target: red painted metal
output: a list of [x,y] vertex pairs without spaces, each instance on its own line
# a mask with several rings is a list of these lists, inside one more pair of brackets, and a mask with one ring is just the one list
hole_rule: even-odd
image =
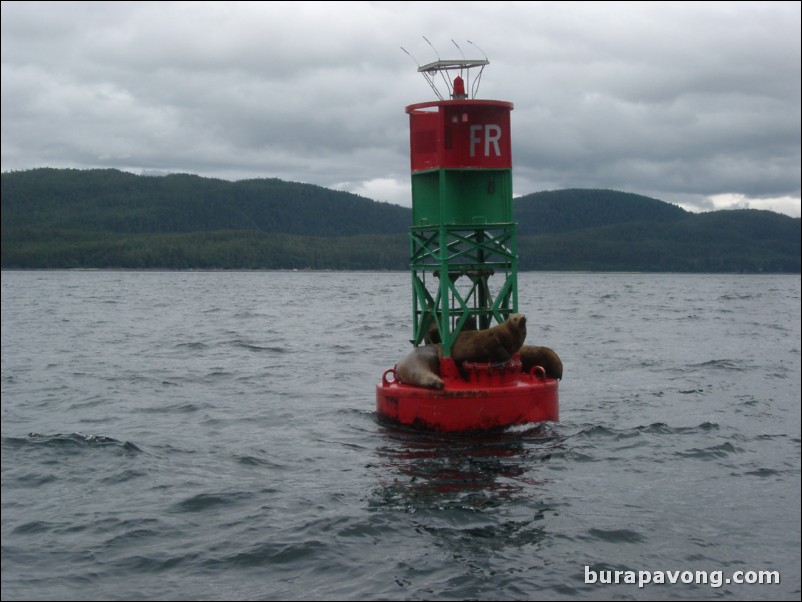
[[435,169],[512,169],[510,117],[514,104],[504,101],[463,99],[420,103],[407,106],[406,111],[410,116],[411,172]]
[[464,79],[459,75],[455,77],[453,84],[453,99],[463,99],[467,98],[464,86]]
[[514,425],[559,420],[558,380],[547,378],[542,368],[536,366],[528,373],[522,372],[520,359],[516,356],[511,361],[501,365],[470,363],[463,364],[463,375],[459,372],[451,358],[441,359],[441,377],[446,385],[440,390],[407,385],[398,381],[394,369],[386,370],[376,390],[377,417],[381,422],[426,430],[448,432],[466,432],[498,429]]

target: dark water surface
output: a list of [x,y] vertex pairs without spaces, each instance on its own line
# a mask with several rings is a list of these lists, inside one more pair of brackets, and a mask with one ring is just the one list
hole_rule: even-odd
[[[524,426],[496,435],[447,437],[379,426],[374,415],[376,382],[409,349],[411,286],[407,273],[153,272],[2,272],[2,599],[416,600],[800,599],[800,276],[593,274],[520,274],[520,309],[530,317],[528,343],[554,347],[565,362],[565,376],[560,385],[560,423]],[[680,571],[691,583],[637,585],[623,580],[638,572]],[[774,570],[780,584],[735,584],[739,571],[747,578]],[[601,583],[612,571],[621,571],[619,584]]]

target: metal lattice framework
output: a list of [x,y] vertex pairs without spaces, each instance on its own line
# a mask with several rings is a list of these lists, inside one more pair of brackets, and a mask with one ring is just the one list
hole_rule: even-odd
[[[503,323],[511,313],[517,313],[517,255],[514,223],[496,223],[483,226],[417,226],[410,229],[411,255],[410,266],[412,274],[414,327],[412,345],[417,345],[429,336],[432,325],[436,324],[445,357],[450,357],[451,347],[457,335],[472,316],[479,329],[489,328],[493,322]],[[427,283],[427,274],[433,277]]]

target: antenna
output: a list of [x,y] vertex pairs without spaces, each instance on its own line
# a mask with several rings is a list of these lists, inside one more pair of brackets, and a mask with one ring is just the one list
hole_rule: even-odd
[[486,60],[487,60],[487,56],[485,52],[477,45],[472,42],[473,41],[467,40],[467,42],[477,48],[483,55],[485,59]]
[[[477,46],[468,40],[468,43],[476,47],[483,55],[485,59],[468,59],[457,42],[453,39],[450,40],[458,50],[462,58],[455,60],[442,59],[434,46],[425,36],[421,36],[435,53],[437,60],[421,66],[404,47],[400,48],[418,63],[418,72],[422,74],[439,100],[453,99],[457,100],[475,98],[477,94],[482,73],[485,66],[489,64],[486,54]],[[459,81],[459,91],[455,90],[450,76],[445,72],[459,69],[460,81],[464,74],[471,94],[465,94],[463,87],[463,82]],[[439,72],[445,84],[446,95],[440,91],[435,81]],[[471,81],[470,70],[476,67],[480,68],[478,75]]]
[[452,38],[452,42],[459,51],[462,56],[463,59],[465,59],[465,56],[463,52],[457,43]]
[[[474,82],[474,86],[471,90],[473,96],[475,96],[478,91],[478,89],[484,67],[482,66]],[[473,45],[476,48],[482,53],[485,59],[488,63],[486,54],[480,47],[469,40],[467,40],[469,44]]]
[[416,64],[419,72],[424,72],[424,76],[426,80],[429,84],[433,91],[438,97],[441,100],[443,100],[441,93],[440,93],[432,80],[427,74],[424,70],[424,68],[420,66],[420,64],[404,47],[400,47],[402,51],[406,53]]
[[[443,80],[450,95],[452,94],[451,83],[442,71],[439,72]],[[425,37],[427,36],[422,36],[424,40],[428,43],[435,53],[439,62],[441,62],[440,56],[438,52],[431,42]],[[442,99],[442,95],[440,98]]]
[[402,51],[406,53],[416,64],[419,68],[420,66],[420,64],[415,57],[408,52],[405,48],[401,47],[400,47]]
[[434,51],[436,56],[437,56],[438,61],[441,60],[439,54],[435,48],[432,44],[426,37],[427,36],[422,36],[423,38],[429,45],[433,50]]

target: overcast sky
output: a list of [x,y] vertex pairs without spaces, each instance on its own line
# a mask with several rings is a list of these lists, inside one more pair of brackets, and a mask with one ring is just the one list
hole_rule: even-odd
[[800,53],[800,2],[2,2],[2,171],[41,167],[112,168],[147,174],[181,172],[233,180],[272,177],[348,190],[376,200],[411,205],[407,105],[436,99],[415,64],[462,56],[454,41],[468,58],[489,58],[477,97],[512,101],[514,195],[565,188],[607,188],[648,195],[695,211],[735,207],[769,209],[800,217]]

